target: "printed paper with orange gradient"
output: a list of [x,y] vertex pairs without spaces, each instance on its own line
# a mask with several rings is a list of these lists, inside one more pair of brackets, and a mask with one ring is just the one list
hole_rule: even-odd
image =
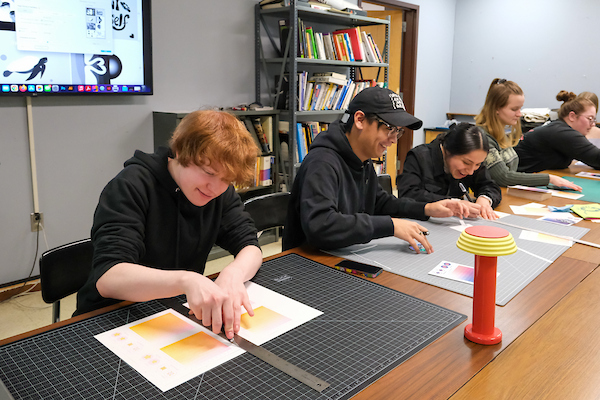
[[[190,379],[242,354],[243,350],[218,336],[211,331],[173,310],[169,309],[95,336],[103,344],[164,392]],[[254,316],[250,317],[246,310],[242,309],[241,327],[239,335],[255,344],[260,345],[290,330],[319,316],[322,312],[249,281],[246,286],[254,311]]]

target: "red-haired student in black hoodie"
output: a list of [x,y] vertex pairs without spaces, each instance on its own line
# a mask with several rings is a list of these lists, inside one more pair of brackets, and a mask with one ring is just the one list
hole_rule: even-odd
[[[185,294],[193,314],[216,333],[223,327],[229,339],[240,329],[240,314],[242,305],[253,315],[244,283],[255,275],[262,262],[262,253],[258,244],[256,228],[234,188],[233,182],[243,185],[252,182],[258,149],[243,124],[230,114],[216,111],[196,111],[186,116],[177,127],[171,140],[170,148],[159,148],[154,155],[136,151],[134,156],[126,162],[124,169],[104,187],[95,212],[91,235],[94,248],[92,273],[84,287],[77,293],[77,315],[123,300],[139,302]],[[231,252],[235,257],[214,282],[202,275],[208,255],[214,243]]]

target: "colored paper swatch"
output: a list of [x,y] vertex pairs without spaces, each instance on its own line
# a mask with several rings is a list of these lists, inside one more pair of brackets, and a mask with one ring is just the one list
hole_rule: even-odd
[[202,358],[208,358],[216,356],[227,351],[229,347],[215,339],[204,332],[200,332],[159,349],[180,363],[185,364],[198,361]]
[[131,330],[149,342],[154,342],[163,340],[165,336],[178,335],[194,330],[194,326],[179,318],[171,313],[167,313],[139,324],[130,327]]
[[241,327],[254,332],[262,330],[263,331],[269,331],[291,321],[291,319],[263,306],[260,306],[254,310],[254,316],[250,317],[247,312],[241,316]]

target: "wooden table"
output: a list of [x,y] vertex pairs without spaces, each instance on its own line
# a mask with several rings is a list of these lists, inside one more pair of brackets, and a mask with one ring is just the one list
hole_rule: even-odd
[[[596,335],[600,328],[600,269],[595,269],[578,284],[495,359],[451,397],[452,400],[471,399],[600,399],[600,343]],[[561,258],[581,260],[597,264],[600,262],[597,253],[589,248],[576,245],[564,253]],[[577,225],[591,229],[584,239],[600,244],[600,230],[594,222],[582,221]],[[581,171],[591,171],[590,168],[572,166],[568,169],[549,172],[559,176],[572,176]],[[566,264],[561,276],[568,278],[571,273],[570,265]],[[548,203],[561,203],[564,199],[551,198]]]
[[[579,244],[575,244],[526,287],[505,306],[496,306],[496,325],[504,332],[501,344],[490,346],[477,345],[464,338],[464,326],[471,322],[472,298],[386,272],[371,280],[380,284],[467,315],[469,319],[439,339],[358,394],[354,399],[462,399],[466,398],[485,399],[501,398],[512,399],[537,398],[598,398],[600,391],[600,345],[594,339],[600,325],[600,271],[595,271],[600,261],[600,249]],[[301,248],[282,253],[294,252],[329,266],[335,265],[340,259],[315,250]],[[41,329],[0,341],[1,345],[59,326],[65,325],[102,312],[98,310]],[[585,220],[577,224],[592,230],[582,239],[600,243],[600,225]],[[498,211],[510,212],[509,206],[530,203],[527,199],[505,196]],[[544,202],[550,205],[564,205],[566,200],[554,197]],[[556,172],[562,176],[577,173],[575,169]]]

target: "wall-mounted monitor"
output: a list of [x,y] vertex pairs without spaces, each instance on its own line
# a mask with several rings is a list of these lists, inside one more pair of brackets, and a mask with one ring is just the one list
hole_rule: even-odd
[[153,93],[151,26],[151,0],[0,0],[0,97],[21,96],[84,95],[147,95]]

